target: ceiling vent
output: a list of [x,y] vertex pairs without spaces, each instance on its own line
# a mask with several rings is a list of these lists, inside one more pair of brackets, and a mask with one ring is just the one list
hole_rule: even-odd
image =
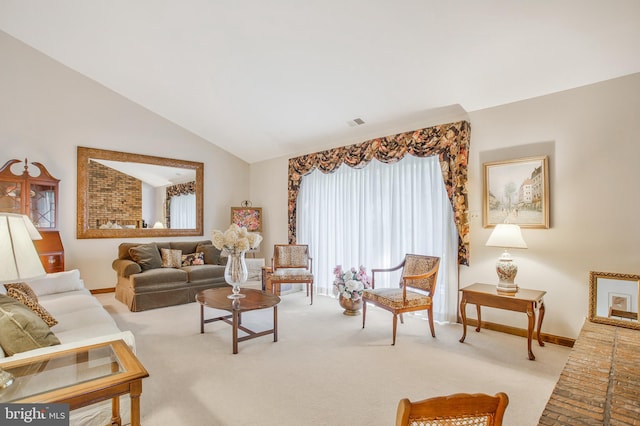
[[365,122],[363,119],[359,118],[356,118],[352,120],[347,122],[347,124],[351,127],[356,127],[365,124]]

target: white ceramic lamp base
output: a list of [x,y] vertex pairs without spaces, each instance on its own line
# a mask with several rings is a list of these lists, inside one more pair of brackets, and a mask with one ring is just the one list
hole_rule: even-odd
[[509,253],[505,250],[504,252],[498,260],[496,264],[496,270],[499,280],[497,287],[497,291],[502,293],[515,294],[518,290],[518,285],[513,283],[518,271],[518,267]]

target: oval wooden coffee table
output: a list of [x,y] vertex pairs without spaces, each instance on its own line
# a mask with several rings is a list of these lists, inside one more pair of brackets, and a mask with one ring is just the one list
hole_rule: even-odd
[[[241,291],[246,297],[238,299],[229,299],[227,296],[232,293],[231,287],[223,287],[198,291],[196,295],[196,300],[200,305],[201,333],[204,333],[204,325],[211,322],[222,321],[232,325],[233,349],[234,354],[238,354],[238,343],[243,341],[270,334],[274,334],[274,342],[277,342],[277,304],[281,301],[278,296],[259,290],[244,288]],[[255,332],[241,325],[241,313],[254,310],[269,308],[273,306],[273,327],[272,329],[259,332]],[[225,310],[232,313],[231,314],[219,317],[204,319],[204,306],[216,309]],[[241,330],[248,334],[246,336],[238,337],[238,330]]]

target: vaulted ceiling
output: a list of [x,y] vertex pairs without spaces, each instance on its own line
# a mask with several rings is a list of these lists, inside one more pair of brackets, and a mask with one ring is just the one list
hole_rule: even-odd
[[[440,122],[467,112],[586,85],[640,71],[640,0],[323,0],[0,0],[0,30],[250,163],[355,142]],[[353,119],[361,119],[365,124],[357,125]]]

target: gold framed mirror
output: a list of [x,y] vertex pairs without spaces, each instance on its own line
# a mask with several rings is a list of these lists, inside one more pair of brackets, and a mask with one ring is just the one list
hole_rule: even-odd
[[589,320],[593,322],[636,329],[640,329],[639,303],[640,297],[640,275],[604,272],[590,271],[589,301]]
[[181,236],[203,236],[204,163],[83,147],[77,148],[77,238],[127,238]]

